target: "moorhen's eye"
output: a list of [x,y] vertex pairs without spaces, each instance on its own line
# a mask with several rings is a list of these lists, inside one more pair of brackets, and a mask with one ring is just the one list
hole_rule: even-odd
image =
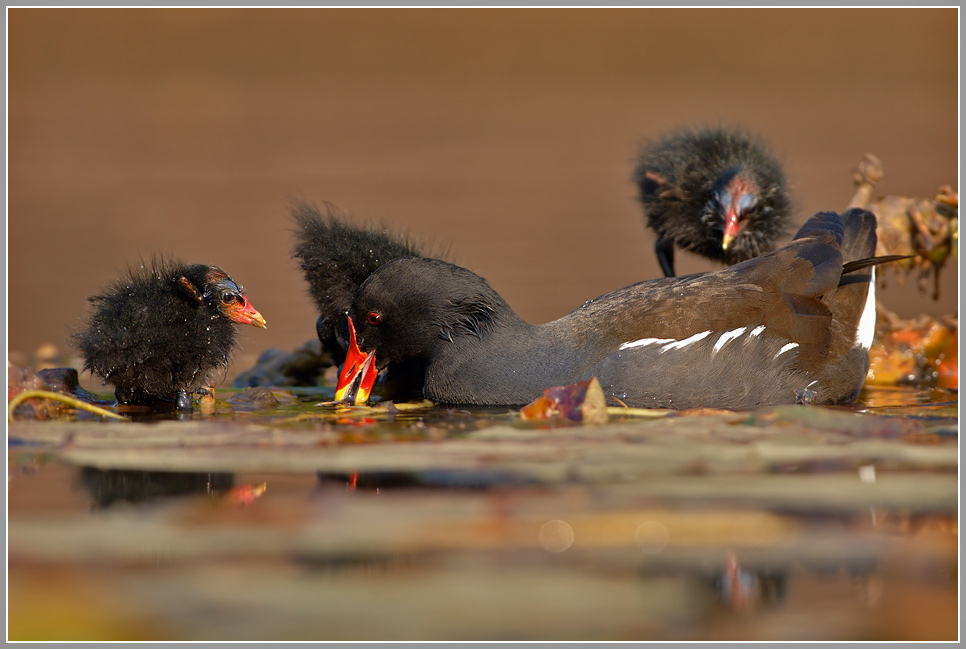
[[237,295],[230,291],[225,291],[222,295],[222,300],[225,304],[229,304],[233,302],[238,300]]
[[370,312],[367,316],[367,321],[372,325],[377,325],[381,323],[382,317],[380,313],[376,312]]

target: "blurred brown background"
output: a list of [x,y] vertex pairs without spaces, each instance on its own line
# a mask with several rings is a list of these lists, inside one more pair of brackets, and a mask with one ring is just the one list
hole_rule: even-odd
[[[851,170],[865,152],[877,153],[887,173],[875,192],[931,198],[942,183],[958,186],[958,10],[952,9],[524,9],[150,9],[12,9],[8,11],[8,351],[16,361],[47,341],[67,350],[67,335],[87,315],[87,299],[139,257],[169,251],[187,261],[218,264],[242,284],[270,324],[267,332],[244,328],[234,374],[270,345],[291,349],[314,337],[315,313],[296,265],[291,259],[289,200],[331,201],[361,221],[383,222],[451,252],[449,258],[481,274],[530,322],[559,317],[585,300],[659,273],[630,178],[638,142],[680,125],[721,122],[742,125],[768,139],[785,163],[800,208],[796,223],[819,209],[844,209],[853,193]],[[938,304],[909,284],[880,294],[901,315],[957,313],[957,269],[947,268]],[[681,253],[679,273],[710,269],[711,265]]]

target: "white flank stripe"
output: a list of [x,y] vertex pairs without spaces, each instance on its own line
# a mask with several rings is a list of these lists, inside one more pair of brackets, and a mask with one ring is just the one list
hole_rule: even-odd
[[655,344],[663,344],[676,342],[675,339],[668,339],[646,338],[635,341],[623,343],[619,348],[619,350],[645,346]]
[[871,346],[875,331],[876,314],[875,307],[875,270],[873,267],[866,303],[857,328],[856,337],[856,346],[860,346],[868,350]]
[[761,334],[765,330],[765,326],[764,325],[760,325],[751,331],[749,335],[752,336],[757,336]]
[[798,347],[798,343],[788,343],[781,348],[774,358],[777,359],[781,355],[786,352]]
[[739,328],[722,333],[713,348],[713,353],[717,353],[727,342],[741,335],[746,331],[747,327],[741,327]]
[[711,331],[710,330],[693,335],[686,339],[679,341],[670,343],[664,346],[661,351],[662,353],[673,349],[679,349],[691,344],[695,343],[710,335]]

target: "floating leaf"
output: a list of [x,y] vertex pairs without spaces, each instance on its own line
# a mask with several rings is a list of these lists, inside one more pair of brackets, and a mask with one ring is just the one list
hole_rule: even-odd
[[602,388],[595,376],[590,380],[563,386],[554,386],[544,390],[544,394],[520,410],[521,418],[528,421],[544,421],[557,417],[592,424],[602,424],[608,422],[608,409]]

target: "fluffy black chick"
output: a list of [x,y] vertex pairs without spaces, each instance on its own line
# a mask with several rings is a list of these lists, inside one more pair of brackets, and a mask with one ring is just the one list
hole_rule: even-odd
[[[392,260],[408,257],[425,257],[423,246],[384,228],[355,226],[333,205],[326,203],[324,213],[312,204],[301,202],[293,204],[292,215],[297,225],[293,252],[309,286],[309,291],[319,313],[315,329],[323,348],[331,357],[335,366],[344,364],[349,344],[349,334],[346,316],[356,290],[376,270]],[[418,397],[422,392],[424,367],[420,362],[395,364],[383,374],[379,390],[384,398],[404,400]]]
[[349,340],[346,315],[356,289],[376,270],[386,263],[400,257],[424,257],[421,246],[383,229],[353,226],[336,207],[326,202],[324,215],[315,205],[297,202],[292,209],[292,215],[297,225],[293,255],[298,261],[309,287],[309,292],[320,314],[316,323],[317,335],[324,348],[331,356],[335,365],[341,365],[345,359]]
[[638,186],[646,223],[657,235],[655,250],[665,276],[674,276],[674,251],[675,245],[728,266],[774,250],[778,239],[786,235],[792,206],[781,165],[763,142],[740,130],[727,128],[679,130],[641,147],[633,179]]
[[118,404],[159,406],[173,405],[179,409],[191,409],[191,394],[209,387],[215,373],[226,367],[236,344],[235,323],[265,328],[265,319],[251,305],[240,286],[220,268],[202,264],[187,265],[173,259],[156,259],[149,268],[143,264],[107,287],[103,294],[88,298],[95,305],[87,326],[73,335],[73,341],[85,360],[84,368],[115,387]]

